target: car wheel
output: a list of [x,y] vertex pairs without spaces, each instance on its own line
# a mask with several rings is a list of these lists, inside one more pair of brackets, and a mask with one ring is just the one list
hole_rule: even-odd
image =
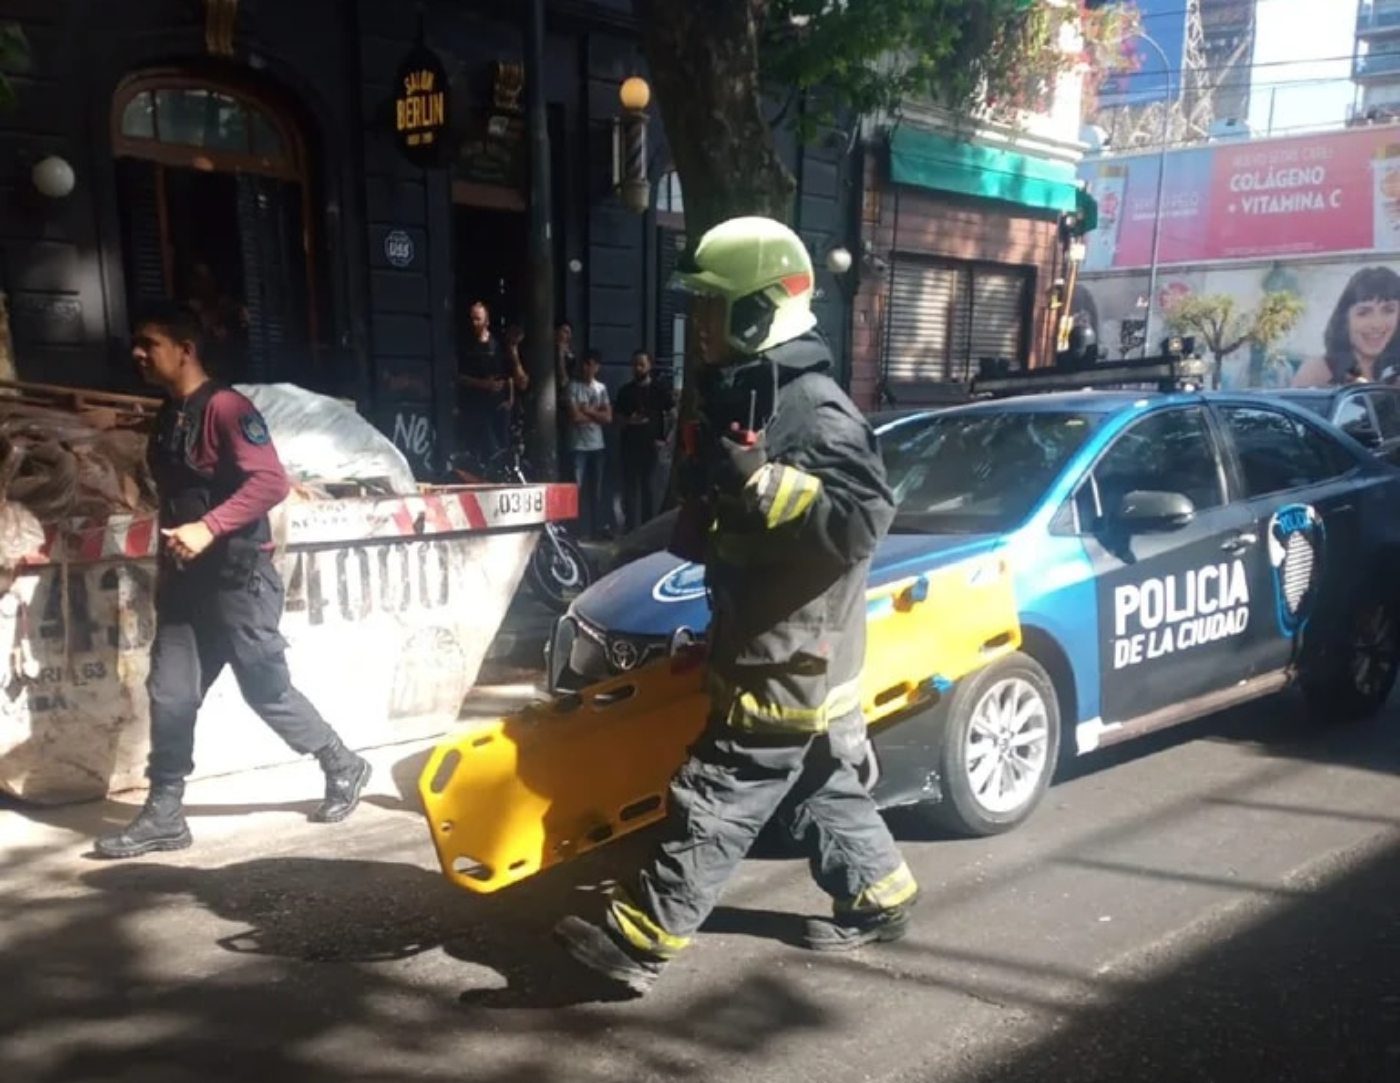
[[1000,660],[960,682],[950,702],[940,759],[943,799],[930,810],[942,825],[962,835],[989,836],[1009,831],[1027,819],[1042,800],[1058,762],[1061,723],[1058,698],[1051,678],[1034,659],[1020,652]]
[[1362,607],[1354,618],[1343,644],[1327,661],[1320,660],[1312,670],[1304,672],[1301,682],[1310,717],[1323,722],[1346,722],[1364,720],[1379,711],[1389,698],[1400,672],[1400,627],[1393,604],[1373,602]]

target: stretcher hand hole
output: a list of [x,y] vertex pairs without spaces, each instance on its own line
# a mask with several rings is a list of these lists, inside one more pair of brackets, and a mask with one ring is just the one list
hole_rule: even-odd
[[461,753],[454,749],[446,753],[441,760],[429,783],[429,788],[433,794],[438,795],[444,793],[462,759]]
[[596,708],[605,709],[626,701],[632,698],[637,693],[637,687],[630,684],[597,693],[592,698],[592,705]]
[[453,861],[452,866],[453,872],[459,875],[483,882],[490,881],[494,876],[493,870],[483,863],[467,856],[458,856]]
[[624,822],[628,822],[640,816],[646,815],[659,809],[662,804],[662,798],[658,795],[654,794],[632,803],[623,808],[620,813],[620,819]]
[[1017,640],[1011,631],[1007,631],[985,642],[982,648],[982,653],[988,653],[1000,650],[1013,644]]

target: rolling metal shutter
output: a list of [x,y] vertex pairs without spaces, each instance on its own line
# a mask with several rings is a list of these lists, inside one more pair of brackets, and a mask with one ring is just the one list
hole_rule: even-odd
[[885,348],[885,380],[892,385],[930,384],[955,378],[950,373],[952,337],[958,293],[958,273],[956,268],[898,258],[892,265],[890,298],[887,314],[887,334]]
[[1029,278],[1024,272],[975,269],[970,274],[971,297],[967,363],[974,375],[981,358],[1003,359],[1012,363],[1019,363],[1023,356]]
[[1001,358],[1020,364],[1025,356],[1030,272],[1022,269],[980,267],[968,264],[941,264],[904,258],[893,263],[885,352],[885,379],[896,399],[917,400],[919,387],[937,393],[939,383],[963,383],[973,378],[981,358]]

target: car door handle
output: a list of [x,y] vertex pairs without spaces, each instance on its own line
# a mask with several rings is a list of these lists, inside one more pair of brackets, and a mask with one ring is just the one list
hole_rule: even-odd
[[1257,534],[1250,532],[1240,532],[1223,542],[1220,548],[1227,552],[1238,552],[1256,544],[1258,540]]

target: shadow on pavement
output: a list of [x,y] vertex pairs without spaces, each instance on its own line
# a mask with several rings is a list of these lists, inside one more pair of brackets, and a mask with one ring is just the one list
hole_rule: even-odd
[[556,1083],[626,1078],[685,1078],[706,1055],[743,1056],[831,1023],[823,1009],[801,989],[767,973],[736,974],[733,980],[682,1002],[647,1004],[644,1012],[611,1003],[546,938],[551,923],[579,902],[575,884],[548,876],[507,898],[469,897],[422,867],[388,861],[283,856],[202,868],[147,862],[99,867],[80,876],[81,890],[36,851],[10,851],[0,893],[0,941],[4,946],[6,989],[0,1000],[0,1079],[38,1083],[246,1083],[396,1083],[409,1078],[438,1083]]
[[923,1077],[945,1083],[1213,1083],[1240,1080],[1280,1083],[1396,1083],[1400,1078],[1400,858],[1400,842],[1391,842],[1360,866],[1327,883],[1298,885],[1295,899],[1269,917],[1239,929],[1201,930],[1200,943],[1184,946],[1180,960],[1164,959],[1170,971],[1148,979],[1110,972],[1102,976],[1104,997],[1056,1026],[1051,1038],[1020,1045],[1012,1053],[959,1076],[940,1070]]

